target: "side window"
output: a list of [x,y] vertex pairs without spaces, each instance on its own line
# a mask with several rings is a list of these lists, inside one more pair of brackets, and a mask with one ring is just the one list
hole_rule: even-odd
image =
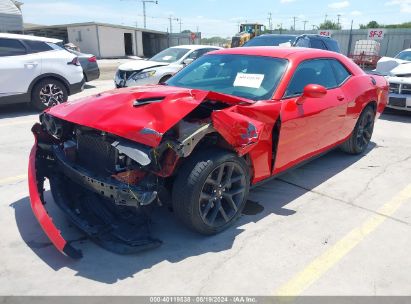
[[312,39],[311,42],[311,48],[327,50],[327,48],[323,41],[322,41],[319,39]]
[[53,48],[46,43],[41,41],[38,41],[24,40],[24,42],[29,48],[30,53],[36,53],[48,51],[52,50]]
[[339,61],[335,60],[330,60],[330,62],[333,68],[338,86],[340,86],[345,80],[351,76],[350,72],[346,69],[346,67],[342,65]]
[[20,41],[12,39],[8,39],[0,38],[0,56],[4,57],[5,56],[12,56],[23,55],[27,53],[26,49],[22,43]]
[[295,43],[295,46],[300,47],[305,47],[309,48],[310,46],[310,39],[307,37],[300,37],[300,39],[299,37]]
[[333,70],[329,60],[325,59],[316,59],[312,60],[309,60],[302,63],[298,66],[289,84],[284,97],[289,97],[294,96],[301,95],[303,91],[305,86],[309,84],[318,84],[323,86],[328,89],[331,89],[337,87],[337,82],[335,78]]
[[200,57],[199,54],[199,50],[196,50],[192,52],[192,53],[186,58],[195,60]]

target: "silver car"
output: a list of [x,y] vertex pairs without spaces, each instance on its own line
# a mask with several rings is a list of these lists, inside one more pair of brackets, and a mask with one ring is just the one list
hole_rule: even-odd
[[118,88],[149,84],[156,84],[164,82],[167,80],[184,67],[203,55],[211,51],[221,49],[220,47],[199,45],[183,45],[179,46],[173,47],[164,50],[148,60],[136,60],[125,63],[119,66],[114,78],[115,86]]

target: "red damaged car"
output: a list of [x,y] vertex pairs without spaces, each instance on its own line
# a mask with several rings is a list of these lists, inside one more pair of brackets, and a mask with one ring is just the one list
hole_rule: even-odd
[[108,250],[119,253],[131,253],[160,245],[161,241],[150,236],[148,226],[149,218],[147,210],[156,205],[169,205],[179,219],[191,229],[206,235],[215,234],[229,227],[240,215],[246,201],[250,187],[275,176],[337,146],[351,155],[362,153],[370,142],[375,120],[382,112],[387,102],[388,88],[386,80],[381,76],[365,74],[357,65],[343,55],[327,51],[299,48],[258,47],[228,49],[209,53],[188,66],[164,84],[114,90],[79,100],[58,105],[41,114],[40,121],[32,130],[36,139],[29,161],[29,188],[32,209],[44,231],[59,250],[74,258],[81,257],[81,252],[65,241],[44,208],[43,192],[44,180],[48,179],[55,202],[77,226],[93,240]]

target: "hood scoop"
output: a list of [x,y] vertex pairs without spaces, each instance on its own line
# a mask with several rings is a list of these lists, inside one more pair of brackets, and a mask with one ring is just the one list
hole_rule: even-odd
[[162,102],[165,98],[165,96],[160,96],[162,97],[154,97],[146,98],[136,99],[133,103],[133,107],[136,107],[141,106],[146,104],[157,103]]

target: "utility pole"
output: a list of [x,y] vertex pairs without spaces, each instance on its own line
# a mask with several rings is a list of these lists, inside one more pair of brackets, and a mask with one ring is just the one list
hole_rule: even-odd
[[296,28],[296,21],[297,17],[294,16],[293,19],[293,25],[294,23],[293,29],[295,32]]
[[146,0],[141,0],[141,1],[143,4],[143,8],[144,24],[144,28],[148,27],[147,26],[146,23],[146,3],[151,3],[158,4],[158,1]]
[[182,31],[182,20],[180,17],[179,22],[179,28],[181,34]]
[[268,19],[269,23],[269,28],[271,32],[273,30],[272,21],[272,13],[270,12],[268,13],[269,17]]
[[340,26],[340,20],[341,14],[337,14],[337,25]]
[[169,19],[170,27],[170,33],[171,35],[173,31],[172,28],[172,21],[179,21],[179,19],[178,18],[174,18],[170,15],[171,16],[167,19]]
[[328,15],[326,13],[325,16],[324,22],[328,21],[327,20]]
[[305,20],[303,21],[302,21],[304,25],[304,32],[306,29],[306,23],[309,21]]

